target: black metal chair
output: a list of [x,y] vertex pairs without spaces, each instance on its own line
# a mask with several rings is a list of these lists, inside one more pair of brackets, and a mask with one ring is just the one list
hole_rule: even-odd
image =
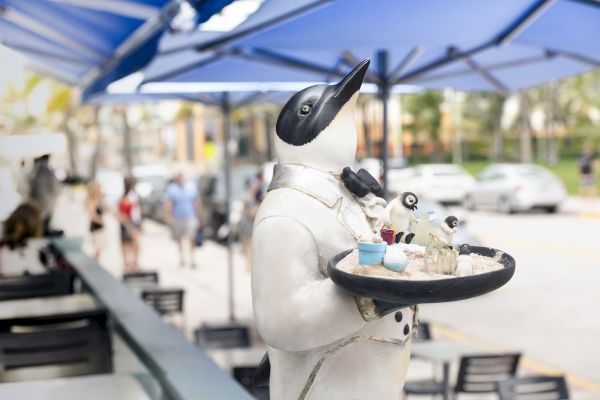
[[157,287],[159,283],[159,277],[158,272],[154,271],[142,271],[140,272],[135,272],[125,273],[122,278],[124,283],[128,286],[136,288],[144,288]]
[[29,323],[21,320],[16,324],[0,334],[0,382],[4,382],[35,379],[41,379],[94,374],[108,373],[112,372],[112,353],[111,338],[107,323],[107,314],[103,312],[96,312],[86,316],[79,316],[75,318],[64,317],[55,319],[33,320]]
[[[141,294],[143,301],[154,308],[161,316],[166,317],[165,319],[173,323],[186,335],[187,325],[184,313],[184,289],[144,289]],[[179,316],[179,322],[175,323],[171,317]]]
[[498,383],[498,392],[501,400],[569,400],[568,388],[564,377],[560,376],[556,377],[546,376],[534,376],[536,377],[513,378],[502,381]]
[[433,339],[431,332],[430,326],[429,322],[421,321],[420,321],[418,326],[417,328],[417,332],[416,336],[414,340],[415,342],[422,341],[428,341]]
[[242,386],[252,394],[255,399],[260,400],[269,400],[269,387],[259,387],[255,386],[253,377],[258,367],[234,367],[232,374],[235,380],[239,382]]
[[58,271],[37,275],[26,275],[0,278],[0,300],[12,300],[37,297],[60,295],[68,294],[72,292],[72,274],[64,272]]
[[251,346],[250,332],[248,326],[236,324],[228,324],[230,325],[215,326],[203,325],[194,331],[195,344],[207,349],[224,348],[246,348]]
[[[463,393],[492,393],[497,392],[497,383],[515,376],[520,358],[522,354],[516,353],[512,354],[465,356],[461,358],[456,385],[453,390],[454,394]],[[405,383],[404,392],[407,395],[425,395],[429,396],[438,395],[443,395],[446,390],[446,383],[432,379]]]
[[515,353],[513,354],[466,356],[461,358],[456,386],[453,391],[456,393],[492,393],[497,391],[497,383],[515,376],[519,364],[521,353]]

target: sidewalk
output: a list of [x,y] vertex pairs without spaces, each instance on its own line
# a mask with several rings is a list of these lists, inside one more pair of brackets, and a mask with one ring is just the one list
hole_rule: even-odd
[[593,198],[589,198],[577,196],[569,196],[561,206],[561,212],[569,213],[573,214],[577,214],[583,217],[590,218],[600,218],[600,198],[597,197]]
[[[193,330],[203,323],[224,323],[228,321],[228,291],[226,247],[208,240],[203,246],[195,250],[196,268],[180,267],[176,244],[171,240],[169,232],[165,226],[145,219],[141,239],[140,266],[143,270],[159,271],[160,287],[169,288],[185,288],[184,306],[187,338],[191,339]],[[63,194],[58,202],[53,222],[58,227],[63,228],[67,236],[83,236],[85,240],[83,248],[90,254],[92,249],[87,229],[88,222],[83,205],[85,194],[77,191]],[[252,313],[250,281],[250,270],[246,267],[244,258],[238,246],[234,246],[234,312],[237,320],[252,323]],[[105,217],[107,245],[101,256],[100,264],[120,281],[123,271],[123,264],[120,246],[118,223],[115,217],[109,214]]]

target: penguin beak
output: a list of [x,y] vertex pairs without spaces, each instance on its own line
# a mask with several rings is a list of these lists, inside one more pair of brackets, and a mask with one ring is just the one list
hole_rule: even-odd
[[366,59],[359,64],[340,82],[336,86],[336,90],[332,97],[344,104],[360,89],[370,63],[370,59]]

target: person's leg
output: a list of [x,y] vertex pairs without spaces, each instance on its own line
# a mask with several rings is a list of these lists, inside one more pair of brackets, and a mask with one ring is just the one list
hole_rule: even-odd
[[195,242],[195,237],[192,235],[191,235],[188,240],[188,241],[190,248],[190,264],[192,268],[196,268],[196,264],[194,256]]
[[135,270],[139,270],[139,265],[140,243],[140,232],[136,227],[136,231],[132,241],[132,251],[131,249],[132,257],[132,268]]
[[180,267],[184,267],[185,265],[185,259],[184,254],[183,241],[181,237],[180,237],[175,241],[177,242],[179,257],[179,263]]

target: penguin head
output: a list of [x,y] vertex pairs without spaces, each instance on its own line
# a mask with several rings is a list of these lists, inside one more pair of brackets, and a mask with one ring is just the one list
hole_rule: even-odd
[[410,192],[403,192],[401,196],[401,201],[404,207],[413,211],[417,209],[418,199],[418,198],[414,193]]
[[458,219],[454,216],[448,216],[444,221],[446,225],[452,229],[456,228],[458,225]]
[[468,255],[471,253],[471,249],[469,245],[467,244],[462,244],[459,248],[459,255]]
[[354,163],[357,144],[357,134],[354,122],[354,108],[358,94],[369,65],[369,60],[364,60],[337,84],[333,85],[317,85],[309,87],[293,95],[283,108],[276,123],[276,129],[275,148],[279,162],[302,164],[335,173],[341,173],[343,168]]

